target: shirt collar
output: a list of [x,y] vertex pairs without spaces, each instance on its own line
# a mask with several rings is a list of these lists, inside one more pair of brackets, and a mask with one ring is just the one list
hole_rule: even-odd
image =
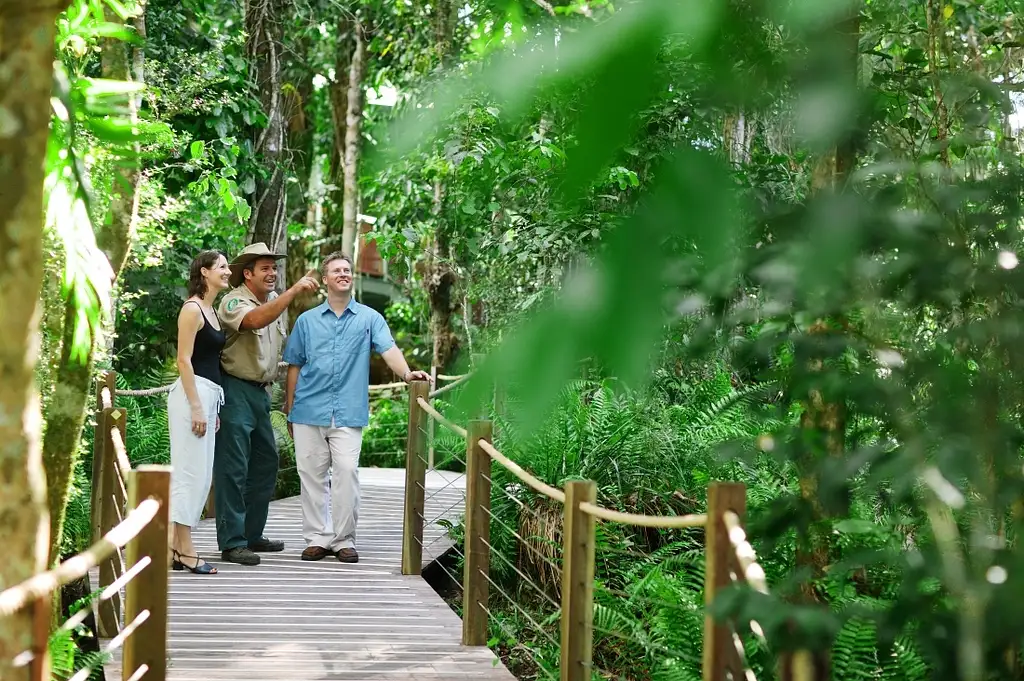
[[[355,301],[354,297],[351,297],[343,314],[346,312],[350,312],[353,314],[357,314],[359,304]],[[326,299],[325,301],[318,306],[319,313],[322,315],[328,312],[334,313]]]
[[253,291],[243,282],[240,286],[235,289],[235,291],[239,292],[243,297],[248,299],[257,305],[261,305],[275,298],[277,294],[276,292],[270,292],[266,301],[261,302]]

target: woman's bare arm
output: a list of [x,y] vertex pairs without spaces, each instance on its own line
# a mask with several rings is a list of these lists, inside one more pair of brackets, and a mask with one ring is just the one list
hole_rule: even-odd
[[203,408],[196,386],[195,376],[191,362],[196,334],[202,327],[204,323],[198,304],[184,304],[180,310],[178,320],[177,357],[176,362],[183,388],[190,406],[194,410]]

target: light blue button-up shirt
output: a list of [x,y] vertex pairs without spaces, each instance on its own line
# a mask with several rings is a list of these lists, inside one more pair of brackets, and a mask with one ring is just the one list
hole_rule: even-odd
[[339,317],[326,302],[299,315],[283,353],[283,362],[300,367],[293,404],[289,417],[289,422],[324,427],[364,427],[368,425],[369,415],[368,395],[370,350],[384,353],[396,344],[383,316],[375,310],[352,299]]

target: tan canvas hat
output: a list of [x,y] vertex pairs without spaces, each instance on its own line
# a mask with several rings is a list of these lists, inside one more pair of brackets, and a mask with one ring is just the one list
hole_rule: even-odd
[[230,286],[237,287],[241,285],[244,279],[243,272],[243,267],[259,258],[268,257],[278,260],[288,257],[283,254],[272,253],[265,243],[261,242],[257,242],[248,246],[244,249],[234,258],[230,264],[231,274],[229,280]]

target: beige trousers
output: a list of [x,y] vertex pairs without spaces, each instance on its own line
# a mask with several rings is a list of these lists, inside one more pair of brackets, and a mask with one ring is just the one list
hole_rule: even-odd
[[362,439],[362,428],[346,427],[324,427],[293,424],[296,463],[301,485],[300,496],[303,519],[303,536],[308,546],[315,545],[334,551],[355,547],[359,502],[358,464]]

